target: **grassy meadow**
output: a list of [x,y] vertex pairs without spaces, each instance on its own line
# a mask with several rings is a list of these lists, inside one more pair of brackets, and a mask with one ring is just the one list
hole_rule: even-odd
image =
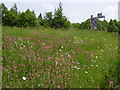
[[4,27],[6,26],[2,27],[2,56],[3,58],[2,63],[3,67],[2,72],[2,87],[5,88],[109,88],[113,87],[117,88],[120,84],[118,80],[118,45],[118,34],[101,31],[87,30],[81,30],[73,28],[67,29],[69,30],[64,29],[40,28],[34,28],[30,29],[30,28],[26,29],[13,27]]

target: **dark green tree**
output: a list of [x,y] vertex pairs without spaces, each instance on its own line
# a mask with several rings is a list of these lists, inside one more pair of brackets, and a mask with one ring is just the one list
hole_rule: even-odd
[[107,31],[108,25],[108,23],[105,19],[104,21],[98,20],[98,30],[102,30]]
[[12,12],[17,15],[18,13],[18,9],[16,4],[13,5],[15,6],[11,6],[13,7],[9,10]]
[[38,21],[41,26],[45,26],[46,28],[47,24],[47,23],[45,19],[43,19],[41,12],[38,17]]
[[22,12],[19,16],[18,21],[18,26],[23,27],[34,27],[38,26],[38,22],[36,17],[34,11],[29,11],[31,10],[27,9],[26,12]]
[[91,22],[89,18],[87,21],[86,19],[86,21],[81,23],[79,27],[79,28],[84,29],[91,29]]
[[3,21],[4,25],[11,26],[16,26],[16,16],[13,12],[9,11],[8,11],[3,18]]
[[8,11],[8,10],[4,3],[1,3],[0,5],[1,9],[2,13],[1,11],[2,15],[1,13],[2,19],[2,25],[4,25],[5,18],[4,18]]
[[118,28],[115,24],[115,21],[111,19],[108,25],[108,32],[118,32],[119,29]]
[[52,24],[53,17],[52,12],[47,12],[45,15],[44,19],[46,20],[46,24],[49,26],[53,25]]
[[55,8],[54,17],[52,21],[52,25],[51,26],[55,28],[65,28],[69,27],[70,23],[71,22],[69,22],[67,17],[63,15],[63,11],[62,4],[60,1],[59,6],[56,10]]
[[40,22],[43,18],[42,19],[42,14],[40,13],[38,17],[38,21]]

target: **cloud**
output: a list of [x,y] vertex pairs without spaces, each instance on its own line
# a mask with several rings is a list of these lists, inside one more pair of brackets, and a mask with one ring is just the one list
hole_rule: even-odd
[[118,19],[118,6],[116,5],[114,6],[109,6],[105,8],[104,7],[103,13],[105,14],[106,18],[106,20],[110,21],[108,20],[113,19]]
[[73,11],[69,12],[67,16],[68,17],[70,21],[74,23],[75,22],[82,22],[88,19],[89,18],[89,14],[84,12],[82,12],[78,10],[74,11],[73,13]]
[[53,5],[49,3],[41,3],[40,6],[43,10],[44,8],[44,11],[53,11],[55,9],[54,5]]

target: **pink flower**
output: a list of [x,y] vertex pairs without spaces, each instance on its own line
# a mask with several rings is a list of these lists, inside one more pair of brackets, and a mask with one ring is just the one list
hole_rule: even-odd
[[6,86],[6,88],[9,88],[9,86]]
[[70,58],[70,55],[67,56]]
[[50,73],[49,71],[48,73]]
[[47,49],[52,48],[49,46],[44,47]]
[[60,86],[57,87],[60,88]]
[[40,86],[40,84],[37,85]]
[[5,71],[8,71],[8,69],[5,69]]
[[113,84],[115,82],[111,81],[110,80],[109,84]]
[[42,43],[42,45],[45,45],[45,43]]
[[40,77],[40,75],[37,76]]

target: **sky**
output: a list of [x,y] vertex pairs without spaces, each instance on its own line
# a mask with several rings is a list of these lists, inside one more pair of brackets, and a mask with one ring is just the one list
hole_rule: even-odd
[[15,3],[16,3],[18,8],[19,9],[17,10],[24,11],[29,8],[30,10],[34,10],[36,14],[37,17],[41,12],[44,16],[45,12],[50,12],[52,11],[53,13],[56,7],[57,9],[59,2],[62,2],[63,6],[63,11],[64,15],[68,17],[69,20],[73,23],[80,23],[84,21],[89,18],[92,14],[95,18],[97,15],[97,13],[103,13],[101,14],[105,15],[107,21],[111,20],[109,19],[114,19],[118,20],[118,1],[120,1],[120,0],[1,0],[0,2],[5,3],[5,4],[8,8],[9,10],[14,4]]

